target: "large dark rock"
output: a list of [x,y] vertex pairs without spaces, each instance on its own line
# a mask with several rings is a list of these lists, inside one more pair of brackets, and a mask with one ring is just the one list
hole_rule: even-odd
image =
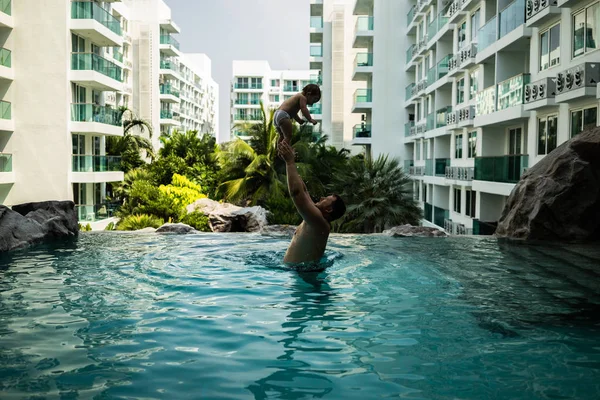
[[48,202],[30,203],[13,206],[12,210],[5,206],[0,206],[0,252],[12,250],[43,242],[52,239],[71,237],[79,234],[78,221],[73,202],[69,201],[46,201]]
[[195,229],[187,224],[179,223],[166,223],[154,231],[157,233],[164,233],[185,234],[194,234],[200,232]]
[[260,232],[268,223],[267,219],[268,211],[263,208],[258,206],[252,207],[240,207],[227,203],[221,203],[205,198],[197,201],[187,207],[187,212],[199,211],[208,216],[211,229],[214,232]]
[[502,213],[495,236],[516,239],[562,241],[583,241],[600,239],[600,127],[583,133],[561,145],[527,171],[513,190]]
[[448,235],[446,233],[438,229],[430,227],[416,226],[405,224],[406,225],[397,226],[392,228],[388,230],[383,231],[383,234],[388,235],[394,237],[445,237]]

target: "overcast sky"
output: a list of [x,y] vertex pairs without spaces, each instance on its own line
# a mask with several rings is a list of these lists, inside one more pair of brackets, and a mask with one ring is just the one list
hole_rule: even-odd
[[219,126],[220,134],[229,132],[230,116],[230,84],[232,77],[232,60],[267,60],[273,69],[308,69],[309,41],[309,0],[164,0],[172,8],[172,18],[181,29],[181,34],[177,35],[183,52],[190,53],[205,53],[212,59],[212,76],[220,86],[219,91]]

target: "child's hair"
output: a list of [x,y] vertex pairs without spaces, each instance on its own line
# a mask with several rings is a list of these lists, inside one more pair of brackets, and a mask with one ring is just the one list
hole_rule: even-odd
[[321,95],[321,91],[318,85],[314,84],[308,84],[303,88],[302,92],[305,96],[308,95],[317,95],[319,98],[320,100]]

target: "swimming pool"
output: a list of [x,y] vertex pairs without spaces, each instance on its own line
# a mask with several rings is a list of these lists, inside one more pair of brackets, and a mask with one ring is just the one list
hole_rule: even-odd
[[378,235],[333,235],[327,255],[331,265],[323,272],[298,272],[283,268],[278,264],[289,240],[250,234],[155,235],[151,234],[90,233],[60,246],[42,246],[0,257],[0,398],[195,399],[303,399],[307,398],[366,399],[397,397],[412,399],[596,399],[600,397],[600,252],[584,247],[542,247],[504,244],[490,238],[390,238]]

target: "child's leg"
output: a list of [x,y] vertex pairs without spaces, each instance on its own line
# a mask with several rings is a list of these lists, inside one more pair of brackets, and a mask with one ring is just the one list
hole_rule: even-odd
[[288,144],[291,144],[292,134],[293,130],[293,126],[292,121],[288,118],[282,118],[279,122],[280,141],[281,140],[286,140]]

